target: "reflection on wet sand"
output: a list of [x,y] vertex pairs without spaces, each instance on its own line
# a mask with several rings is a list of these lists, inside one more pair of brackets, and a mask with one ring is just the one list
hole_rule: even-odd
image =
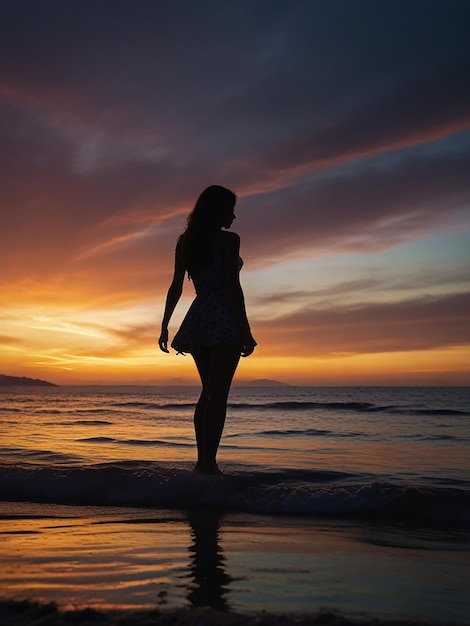
[[208,607],[223,611],[229,611],[230,607],[227,601],[228,586],[233,579],[225,571],[225,559],[219,544],[219,532],[222,514],[209,510],[199,510],[191,513],[189,519],[191,530],[192,542],[188,549],[190,553],[190,568],[193,580],[187,598],[194,607]]

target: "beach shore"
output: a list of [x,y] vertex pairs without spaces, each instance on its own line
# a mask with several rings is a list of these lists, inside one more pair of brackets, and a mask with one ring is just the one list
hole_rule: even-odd
[[[204,608],[184,608],[171,610],[159,609],[137,611],[127,610],[110,610],[104,611],[88,608],[71,611],[62,611],[53,603],[44,604],[28,601],[0,601],[0,623],[4,626],[69,626],[73,624],[84,626],[102,624],[108,626],[236,626],[410,626],[424,625],[428,622],[406,620],[350,619],[338,613],[328,612],[319,612],[313,615],[281,614],[274,614],[267,612],[261,612],[254,614],[244,614],[218,611]],[[433,626],[451,626],[453,622],[432,622]]]
[[470,398],[465,390],[314,389],[234,391],[221,456],[222,477],[210,477],[193,472],[194,440],[192,425],[194,391],[186,389],[55,389],[44,392],[9,392],[4,395],[2,446],[0,459],[0,599],[4,600],[0,624],[87,623],[241,624],[340,623],[363,624],[468,624],[469,493],[466,416],[470,416]]
[[243,625],[336,624],[468,624],[465,584],[466,553],[458,532],[445,531],[445,542],[439,529],[430,531],[358,522],[227,514],[211,510],[188,513],[166,510],[78,507],[6,503],[0,507],[2,546],[0,558],[0,625],[124,624]]

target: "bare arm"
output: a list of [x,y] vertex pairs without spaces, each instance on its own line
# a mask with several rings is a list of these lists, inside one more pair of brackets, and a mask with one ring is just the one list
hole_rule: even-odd
[[243,345],[242,356],[247,356],[251,354],[257,344],[252,335],[246,312],[244,296],[239,277],[239,256],[240,240],[238,234],[231,233],[226,235],[225,256],[225,278],[226,288],[231,306],[242,332]]
[[185,269],[178,257],[178,248],[175,253],[175,262],[173,279],[168,291],[162,323],[161,330],[161,334],[158,342],[161,350],[167,353],[169,352],[167,345],[168,343],[168,326],[169,322],[182,293]]

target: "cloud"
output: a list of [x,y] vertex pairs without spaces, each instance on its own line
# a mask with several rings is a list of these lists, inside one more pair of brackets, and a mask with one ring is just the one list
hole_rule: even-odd
[[[184,218],[204,184],[213,182],[207,174],[220,172],[221,164],[212,168],[203,160],[196,167],[149,161],[115,162],[110,167],[78,173],[73,165],[75,147],[69,138],[26,112],[6,107],[2,129],[8,141],[3,143],[4,177],[1,194],[3,206],[8,207],[1,219],[3,232],[8,234],[2,242],[3,280],[11,282],[25,278],[50,285],[57,275],[67,274],[76,287],[82,279],[82,291],[89,294],[93,287],[104,295],[114,289],[121,293],[126,289],[137,294],[151,293],[163,288],[171,272],[174,243],[183,226]],[[470,186],[467,175],[470,164],[468,153],[444,149],[438,151],[405,151],[390,161],[365,160],[354,165],[331,169],[303,182],[268,193],[241,196],[236,228],[242,233],[244,255],[252,267],[275,263],[288,256],[314,256],[318,253],[353,250],[365,252],[390,247],[415,237],[423,237],[438,224],[457,216],[469,198]],[[223,167],[226,180],[231,179],[229,159]],[[25,136],[19,130],[24,123]]]
[[0,335],[0,345],[13,345],[22,343],[20,338],[7,335]]
[[361,11],[346,2],[332,2],[328,8],[318,3],[301,2],[291,6],[283,2],[237,3],[237,7],[208,2],[167,5],[147,3],[73,1],[65,4],[48,1],[29,4],[29,10],[11,5],[4,18],[3,48],[4,97],[39,110],[58,126],[77,128],[104,136],[137,140],[161,154],[195,163],[199,158],[231,155],[235,161],[254,158],[259,170],[285,170],[342,158],[371,153],[379,145],[408,141],[410,135],[428,136],[444,125],[454,128],[469,118],[465,114],[468,91],[463,57],[468,50],[463,22],[469,10],[462,5],[450,11],[434,1],[424,20],[422,12],[398,1],[393,8],[363,2]]
[[[0,178],[1,285],[7,322],[24,306],[25,318],[38,307],[55,310],[50,319],[70,318],[70,311],[86,312],[86,319],[101,319],[106,311],[128,313],[129,307],[145,316],[152,301],[162,300],[171,276],[174,244],[199,192],[213,182],[233,188],[239,196],[237,229],[242,236],[242,253],[249,269],[283,264],[287,259],[334,255],[353,252],[364,255],[428,236],[444,226],[462,221],[470,199],[469,158],[470,90],[467,78],[469,3],[429,0],[424,13],[420,2],[375,3],[368,0],[288,3],[281,0],[223,3],[213,0],[169,3],[119,0],[43,0],[6,3],[0,26]],[[462,324],[449,295],[429,300],[420,297],[428,279],[431,293],[451,291],[466,285],[449,276],[411,273],[408,281],[393,267],[381,286],[372,272],[356,273],[353,282],[339,282],[312,293],[308,279],[297,279],[294,292],[262,296],[257,304],[299,307],[295,314],[258,323],[261,350],[274,356],[291,348],[302,354],[392,350],[397,346],[452,345],[463,337]],[[144,324],[118,328],[119,313],[108,327],[102,327],[103,346],[82,346],[85,352],[125,356],[143,350],[154,330]],[[377,295],[389,303],[370,302]]]
[[[404,154],[402,163],[385,171],[372,167],[328,179],[321,176],[360,158],[434,139],[466,127],[470,110],[462,6],[447,12],[437,3],[424,23],[420,12],[406,6],[406,21],[398,9],[377,8],[366,2],[361,12],[340,1],[338,12],[306,1],[293,8],[281,2],[229,6],[207,1],[181,11],[174,5],[117,2],[72,2],[66,6],[50,1],[29,4],[29,12],[11,3],[6,14],[3,98],[0,156],[5,164],[1,203],[9,209],[3,223],[7,238],[2,252],[7,273],[13,280],[29,272],[49,275],[72,259],[95,259],[97,272],[110,270],[110,263],[96,257],[130,254],[139,266],[136,250],[148,250],[141,236],[155,237],[156,250],[160,250],[159,228],[175,239],[183,222],[171,218],[187,212],[203,187],[216,181],[235,188],[247,209],[244,243],[248,256],[262,262],[326,245],[368,249],[393,245],[434,225],[444,202],[450,212],[457,196],[467,199],[462,173],[469,162],[452,157],[413,159]],[[151,258],[144,252],[140,267],[145,268]],[[400,42],[390,25],[400,25]],[[155,266],[165,262],[157,251]]]
[[376,95],[368,101],[361,102],[323,128],[308,130],[286,143],[279,145],[276,150],[266,156],[266,165],[271,170],[298,169],[299,173],[311,171],[392,149],[397,149],[430,142],[464,130],[470,127],[470,87],[466,78],[470,61],[470,55],[446,66],[434,68],[424,75],[411,77],[403,84],[399,84],[382,94]]
[[275,259],[288,254],[313,255],[317,252],[356,250],[368,251],[388,248],[413,238],[425,236],[439,224],[461,215],[470,198],[470,184],[467,174],[470,167],[470,155],[440,153],[416,156],[403,154],[393,165],[386,166],[370,161],[353,170],[341,170],[334,176],[315,177],[313,181],[270,193],[257,195],[243,201],[243,209],[248,217],[248,226],[244,232],[244,247],[250,257]]
[[307,303],[314,304],[316,308],[321,307],[329,308],[339,301],[351,303],[366,297],[376,300],[379,295],[394,299],[396,294],[426,292],[422,295],[431,295],[440,296],[444,293],[448,294],[458,292],[466,287],[470,288],[470,275],[466,269],[442,270],[435,268],[419,271],[408,271],[404,274],[371,267],[363,272],[363,277],[345,281],[333,282],[327,286],[306,290],[297,290],[266,293],[261,292],[252,296],[252,303],[261,306],[270,306],[274,312],[280,304],[289,304],[294,307]]
[[446,347],[468,345],[470,341],[469,322],[470,292],[439,297],[416,298],[398,302],[347,306],[318,310],[304,309],[282,317],[257,323],[254,331],[263,355],[285,354],[291,356],[327,357],[342,354],[359,354],[427,350]]
[[158,326],[156,324],[142,324],[130,325],[119,329],[97,325],[88,325],[88,327],[99,331],[102,335],[100,340],[80,347],[76,346],[71,350],[73,357],[80,358],[89,357],[95,359],[123,359],[135,357],[139,357],[143,351],[147,352],[152,350],[157,353]]

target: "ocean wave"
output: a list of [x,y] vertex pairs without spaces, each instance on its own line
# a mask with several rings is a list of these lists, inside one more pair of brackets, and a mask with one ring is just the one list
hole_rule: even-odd
[[56,424],[60,425],[71,426],[94,426],[109,425],[113,425],[113,422],[108,420],[92,420],[94,419],[87,420],[74,420],[55,422],[47,422],[48,425]]
[[376,405],[365,402],[291,402],[275,402],[258,405],[254,404],[234,404],[228,405],[232,408],[253,408],[275,410],[316,410],[349,411],[367,413],[385,413],[406,415],[433,416],[470,416],[469,412],[459,410],[447,409],[419,408],[419,409],[401,405]]
[[[260,431],[249,435],[252,436],[287,437],[336,437],[334,438],[343,437],[349,438],[360,437],[365,438],[364,433],[352,432],[341,432],[324,429],[306,428],[308,429],[277,429]],[[229,436],[236,437],[245,435],[248,433],[238,433]]]
[[150,403],[142,401],[130,401],[126,402],[120,402],[110,404],[114,407],[127,408],[133,408],[156,409],[178,409],[191,408],[191,409],[195,407],[195,403],[189,403],[185,402],[179,403],[156,403],[154,402]]
[[[236,410],[250,410],[254,409],[263,410],[300,410],[323,409],[337,410],[340,409],[359,411],[382,410],[389,407],[376,407],[375,405],[365,402],[328,402],[284,401],[259,403],[229,402],[228,408]],[[192,409],[196,406],[196,402],[186,403],[151,403],[140,401],[133,401],[129,402],[124,402],[114,403],[110,406],[117,407],[124,407],[150,409],[156,409],[179,410],[188,408]]]
[[469,412],[459,410],[447,409],[412,409],[406,412],[414,415],[439,416],[469,416],[470,414]]
[[309,429],[287,429],[271,430],[261,431],[258,435],[277,436],[288,436],[292,435],[297,436],[330,436],[335,433],[333,431],[322,429],[307,428]]
[[108,407],[100,407],[98,408],[83,408],[79,409],[75,408],[68,408],[64,412],[70,415],[86,415],[103,414],[105,415],[111,413],[114,411],[110,411]]
[[103,436],[96,436],[92,437],[78,439],[79,442],[112,444],[145,446],[149,446],[182,447],[180,446],[189,447],[194,447],[194,443],[174,442],[159,440],[127,439],[120,439]]
[[[110,412],[108,408],[89,408],[85,409],[81,408],[74,408],[67,406],[61,409],[53,408],[40,408],[28,409],[32,414],[39,415],[83,415],[106,414]],[[3,409],[6,411],[19,412],[23,412],[23,409]]]
[[432,435],[417,433],[413,433],[409,434],[400,434],[396,436],[401,439],[431,442],[458,442],[467,441],[468,438],[460,436],[444,434],[430,434]]
[[41,450],[32,448],[8,447],[1,447],[0,452],[1,456],[6,459],[11,458],[20,459],[26,462],[32,462],[35,464],[47,464],[60,465],[67,465],[79,463],[83,460],[81,456],[46,450]]
[[[231,410],[288,411],[315,411],[319,410],[334,411],[350,411],[358,413],[384,413],[408,415],[439,416],[470,416],[469,412],[460,410],[440,408],[418,408],[408,405],[377,405],[372,403],[352,401],[348,402],[326,402],[304,401],[279,401],[266,403],[236,402],[229,402],[228,407]],[[138,401],[111,403],[113,407],[125,408],[150,409],[157,410],[161,409],[170,410],[194,410],[196,402],[166,403],[161,403]]]
[[460,487],[432,487],[375,480],[372,476],[354,477],[344,473],[286,469],[273,472],[266,471],[240,470],[221,476],[208,476],[196,473],[187,466],[166,466],[154,463],[122,462],[83,467],[68,467],[0,466],[0,499],[7,501],[31,501],[64,504],[82,504],[107,506],[158,507],[176,507],[182,509],[204,506],[217,507],[227,510],[272,515],[366,517],[415,522],[461,524],[470,521],[470,492]]
[[228,407],[235,409],[248,409],[271,410],[296,410],[296,411],[321,409],[328,410],[346,410],[364,412],[381,408],[366,402],[323,402],[301,401],[278,401],[259,404],[251,403],[230,403]]

